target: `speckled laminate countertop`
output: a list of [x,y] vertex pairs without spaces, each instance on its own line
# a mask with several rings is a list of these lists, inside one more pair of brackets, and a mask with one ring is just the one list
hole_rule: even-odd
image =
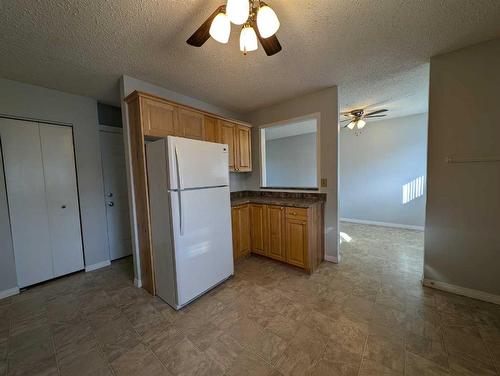
[[302,194],[282,192],[264,192],[251,191],[247,192],[239,192],[231,195],[231,206],[236,206],[251,203],[271,205],[294,207],[307,208],[319,202],[324,202],[327,197],[323,194]]

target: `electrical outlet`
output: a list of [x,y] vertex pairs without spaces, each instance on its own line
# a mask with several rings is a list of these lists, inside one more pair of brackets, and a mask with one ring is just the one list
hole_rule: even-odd
[[322,188],[326,188],[327,186],[327,180],[326,178],[322,178],[321,181],[321,186]]

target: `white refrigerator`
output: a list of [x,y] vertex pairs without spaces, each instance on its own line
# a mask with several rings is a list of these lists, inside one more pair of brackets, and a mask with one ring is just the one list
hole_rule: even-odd
[[179,309],[228,278],[234,273],[232,243],[228,156],[228,145],[219,144],[170,136],[146,145],[147,166],[154,266],[154,272],[157,295],[175,309]]

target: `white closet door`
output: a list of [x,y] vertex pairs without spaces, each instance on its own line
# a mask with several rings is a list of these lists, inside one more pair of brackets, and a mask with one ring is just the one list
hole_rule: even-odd
[[36,123],[0,118],[0,134],[3,155],[12,234],[15,256],[16,269],[19,287],[23,287],[53,278],[53,272],[52,257],[48,222],[42,159],[39,133],[39,129]]
[[78,197],[76,179],[72,129],[69,127],[39,124],[42,152],[43,166],[45,181],[45,187],[54,273],[54,277],[59,276],[80,270],[84,268]]

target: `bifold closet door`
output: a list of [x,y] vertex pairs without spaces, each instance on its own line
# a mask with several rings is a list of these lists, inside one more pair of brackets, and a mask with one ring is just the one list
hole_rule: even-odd
[[19,287],[24,287],[79,270],[84,268],[73,145],[72,131],[70,127],[48,125],[0,118],[0,136],[2,144],[6,182],[17,275]]
[[23,287],[53,278],[52,252],[50,242],[50,236],[45,193],[44,172],[42,159],[39,129],[36,123],[0,118],[0,134],[4,164],[4,168],[15,258],[18,286]]
[[74,154],[72,128],[64,126],[57,126],[40,124],[39,126],[45,183],[46,196],[51,247],[52,251],[54,277],[56,277],[83,269],[84,265],[80,223],[79,209]]

